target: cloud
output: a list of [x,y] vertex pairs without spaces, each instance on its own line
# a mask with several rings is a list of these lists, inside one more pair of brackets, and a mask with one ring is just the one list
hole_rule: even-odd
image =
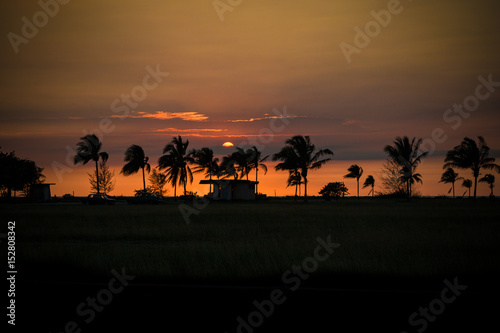
[[[157,111],[154,113],[149,113],[142,111],[131,111],[131,114],[126,117],[131,118],[147,118],[163,120],[176,119],[181,119],[187,121],[192,121],[201,122],[206,120],[209,118],[204,114],[196,112],[175,112]],[[112,118],[122,118],[122,115],[113,115]]]
[[157,129],[153,131],[158,132],[173,132],[188,133],[207,132],[223,132],[228,130],[226,129],[187,129],[169,128],[165,128],[161,129]]
[[225,121],[228,122],[234,122],[232,123],[241,122],[251,122],[263,120],[272,119],[286,119],[303,118],[307,118],[307,116],[286,115],[285,116],[281,115],[282,116],[276,116],[274,115],[272,116],[268,114],[266,114],[262,117],[252,118],[247,119],[227,120]]

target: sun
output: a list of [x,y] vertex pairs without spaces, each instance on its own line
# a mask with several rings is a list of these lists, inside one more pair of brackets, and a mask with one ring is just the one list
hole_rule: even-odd
[[221,146],[226,147],[232,147],[235,145],[231,142],[226,142]]

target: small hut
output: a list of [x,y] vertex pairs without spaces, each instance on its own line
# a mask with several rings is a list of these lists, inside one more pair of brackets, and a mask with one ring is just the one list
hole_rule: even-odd
[[259,183],[255,181],[243,180],[201,180],[200,184],[212,185],[214,191],[208,195],[215,200],[255,200],[255,185]]
[[30,190],[30,197],[32,201],[49,201],[51,198],[51,194],[50,187],[51,185],[55,185],[55,183],[43,183],[41,184],[35,184],[31,185]]

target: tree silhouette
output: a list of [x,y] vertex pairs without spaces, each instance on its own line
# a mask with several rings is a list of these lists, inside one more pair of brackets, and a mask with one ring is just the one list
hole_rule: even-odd
[[458,177],[458,173],[455,172],[452,168],[448,168],[442,175],[440,182],[447,184],[445,183],[450,183],[453,185],[452,186],[448,192],[448,195],[452,190],[453,192],[453,198],[455,198],[455,182],[460,179],[463,179],[463,177]]
[[348,189],[345,185],[344,182],[330,182],[321,189],[319,193],[321,195],[327,200],[331,200],[332,196],[336,200],[349,194]]
[[75,165],[81,162],[85,165],[87,163],[91,160],[95,162],[96,171],[97,194],[101,193],[100,192],[99,185],[99,168],[98,163],[100,159],[105,163],[109,157],[108,153],[104,152],[100,152],[102,144],[98,138],[95,134],[88,134],[80,139],[81,141],[77,143],[77,147],[76,151],[77,153],[74,157],[74,163]]
[[12,196],[12,190],[15,196],[16,191],[23,191],[26,196],[29,196],[32,185],[41,183],[45,177],[42,173],[43,168],[38,167],[34,161],[17,157],[14,152],[6,153],[0,151],[0,186],[1,194],[9,198]]
[[495,176],[491,174],[487,174],[478,181],[480,182],[485,182],[488,184],[491,191],[490,193],[490,197],[494,197],[493,191],[495,179]]
[[150,184],[153,193],[159,196],[163,196],[166,192],[166,190],[164,190],[164,186],[168,183],[167,175],[158,171],[154,168],[153,170],[149,176],[149,181],[151,185]]
[[327,158],[321,159],[322,156],[335,154],[329,149],[324,149],[316,150],[315,144],[312,144],[309,136],[296,135],[290,139],[286,140],[286,146],[281,149],[281,151],[273,155],[273,160],[276,161],[281,160],[283,164],[278,164],[275,168],[278,170],[300,170],[300,173],[304,181],[304,198],[307,202],[307,195],[308,171],[320,169],[324,164],[331,160],[331,158]]
[[[214,157],[214,153],[212,149],[204,147],[198,150],[194,149],[188,154],[194,158],[194,162],[197,166],[193,169],[193,173],[205,172],[205,176],[209,176],[209,180],[212,180],[212,176],[215,175],[217,176],[220,168],[218,163],[219,159]],[[212,192],[212,184],[210,184],[210,192]]]
[[236,153],[231,153],[223,157],[220,165],[220,169],[217,175],[219,179],[220,176],[224,179],[229,177],[233,177],[235,180],[238,179],[238,165],[237,158],[240,156],[236,156]]
[[[472,180],[468,179],[464,179],[462,185],[462,187],[464,187],[468,189],[469,195],[468,193],[469,199],[471,196],[471,188],[473,184]],[[464,191],[464,196],[467,191],[467,189],[465,193]]]
[[251,171],[253,167],[252,163],[251,162],[251,156],[252,154],[250,150],[245,151],[245,150],[239,147],[236,147],[236,152],[235,152],[231,154],[231,158],[235,161],[237,165],[236,170],[240,172],[240,174],[239,178],[241,179],[245,177],[247,181],[248,179],[249,181],[248,176]]
[[478,136],[478,143],[474,140],[467,137],[464,138],[460,145],[454,147],[452,150],[448,151],[443,168],[455,167],[462,169],[471,169],[474,177],[474,199],[476,199],[478,177],[479,177],[481,169],[492,170],[500,173],[500,166],[494,163],[496,158],[489,157],[490,149],[482,136]]
[[363,169],[359,166],[355,164],[353,165],[351,165],[348,169],[349,173],[345,175],[344,174],[344,178],[355,178],[357,181],[357,196],[359,200],[359,180],[363,173]]
[[400,165],[391,159],[387,159],[387,161],[383,165],[381,172],[380,179],[382,183],[382,187],[384,190],[384,194],[394,196],[408,197],[407,191],[406,184],[400,181],[400,172],[401,168]]
[[137,145],[131,145],[126,151],[124,161],[127,162],[123,167],[121,171],[124,175],[124,176],[128,176],[137,173],[142,168],[143,182],[143,188],[144,192],[146,191],[145,176],[145,169],[149,173],[151,168],[149,162],[148,164],[149,157],[145,156],[145,152],[144,152],[143,148]]
[[297,197],[297,188],[299,193],[298,195],[300,196],[300,185],[303,184],[301,175],[299,171],[298,170],[294,170],[289,172],[289,177],[287,180],[287,186],[285,187],[294,186],[295,186],[295,201]]
[[410,141],[408,137],[404,136],[403,138],[397,137],[394,142],[394,146],[387,145],[384,150],[394,162],[396,162],[401,168],[400,172],[402,175],[399,179],[407,185],[408,200],[411,198],[412,189],[412,185],[416,182],[422,183],[421,174],[415,174],[416,169],[424,158],[428,157],[429,152],[420,152],[420,146],[423,140],[414,138]]
[[253,146],[248,150],[246,151],[250,153],[250,159],[251,167],[255,169],[256,171],[256,176],[255,193],[257,196],[258,192],[258,175],[259,167],[260,167],[264,170],[264,174],[267,174],[267,167],[263,162],[270,156],[268,155],[262,157],[262,152],[258,150],[257,146]]
[[116,182],[113,178],[114,178],[114,171],[110,171],[108,165],[104,161],[100,161],[99,166],[98,175],[95,170],[93,173],[87,173],[91,187],[91,191],[95,190],[99,187],[105,195],[110,192],[114,190]]
[[372,175],[368,175],[363,185],[363,189],[371,186],[371,189],[368,195],[372,194],[372,198],[374,196],[374,192],[375,180],[373,176]]
[[193,180],[193,175],[188,163],[194,163],[194,159],[186,152],[189,145],[189,141],[183,142],[180,134],[178,137],[174,137],[171,142],[164,147],[163,152],[164,155],[159,158],[158,165],[159,170],[166,169],[167,180],[174,186],[174,198],[177,199],[176,192],[177,184],[184,186],[184,195],[186,195],[186,187],[188,180],[191,184]]

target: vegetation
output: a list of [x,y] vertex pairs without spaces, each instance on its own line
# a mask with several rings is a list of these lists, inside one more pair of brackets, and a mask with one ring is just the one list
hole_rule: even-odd
[[[156,173],[149,180],[156,183],[152,188],[159,196],[164,193],[163,187],[168,181],[174,188],[174,197],[177,198],[177,186],[183,186],[185,196],[187,192],[187,184],[193,182],[193,173],[202,173],[211,180],[215,177],[225,179],[230,177],[249,180],[249,175],[255,168],[255,182],[259,183],[259,169],[267,173],[265,162],[270,155],[262,156],[256,145],[246,150],[237,146],[235,151],[223,157],[221,162],[215,156],[213,150],[207,147],[188,151],[189,141],[183,141],[181,136],[177,136],[163,148],[163,154],[158,161],[158,170],[166,170],[164,174]],[[383,192],[379,195],[394,197],[405,196],[409,199],[413,196],[418,195],[417,184],[422,183],[422,176],[416,169],[430,153],[421,151],[422,139],[403,137],[395,137],[393,144],[383,147],[389,158],[382,168],[381,180]],[[330,160],[334,153],[329,149],[316,149],[309,136],[296,135],[285,141],[286,145],[277,153],[272,156],[273,161],[279,161],[274,170],[288,172],[287,187],[295,185],[295,199],[300,193],[300,187],[304,183],[304,201],[308,199],[307,191],[309,170],[317,170]],[[466,137],[460,145],[455,147],[447,153],[443,168],[447,169],[442,176],[440,182],[451,184],[450,191],[455,199],[455,181],[462,179],[452,168],[472,169],[474,177],[474,199],[476,196],[477,184],[481,169],[500,171],[500,166],[494,163],[495,159],[489,156],[489,148],[481,136],[477,142]],[[104,166],[109,154],[100,151],[101,143],[93,133],[81,138],[77,145],[77,153],[74,160],[75,164],[94,160],[96,164],[95,181],[98,194],[101,186],[98,160]],[[145,173],[150,171],[149,159],[140,146],[132,145],[125,152],[125,163],[121,172],[126,176],[136,173],[142,168],[143,180],[143,190],[146,189]],[[357,183],[356,197],[360,198],[359,181],[363,174],[363,168],[353,163],[344,178],[355,178]],[[375,178],[370,175],[365,180],[363,188],[371,187],[369,194],[374,195]],[[490,180],[493,175],[489,174],[488,178],[483,177],[482,181],[488,183],[493,194],[493,184]],[[469,190],[469,197],[472,185],[468,179],[461,185]],[[258,194],[258,184],[254,192]],[[190,165],[195,165],[192,172]],[[6,185],[1,185],[6,192]],[[7,154],[3,153],[4,160]]]
[[458,173],[455,172],[452,168],[448,168],[443,174],[440,181],[439,182],[447,183],[451,183],[453,185],[452,186],[448,192],[448,195],[452,190],[453,194],[453,198],[455,198],[455,182],[460,179],[463,179],[463,177],[459,177]]
[[359,199],[359,180],[361,177],[363,173],[363,169],[359,166],[355,164],[353,165],[351,165],[348,169],[349,173],[344,176],[344,178],[355,178],[357,182],[357,196]]
[[149,157],[145,156],[145,152],[144,152],[143,148],[137,145],[132,145],[126,150],[125,155],[124,161],[127,162],[123,167],[121,173],[127,176],[137,173],[142,168],[143,183],[143,187],[144,191],[146,190],[145,175],[145,169],[149,173],[151,168],[149,162]]
[[452,150],[448,151],[443,168],[455,167],[462,169],[471,169],[474,177],[474,199],[476,198],[477,184],[481,169],[492,170],[500,173],[500,166],[494,163],[496,158],[489,157],[490,149],[482,136],[478,136],[478,142],[467,137],[464,138],[460,145],[454,147]]
[[290,170],[289,172],[289,176],[287,180],[287,187],[291,186],[295,186],[295,200],[297,197],[297,188],[298,190],[298,194],[300,197],[300,186],[304,183],[300,180],[302,179],[300,172],[297,170]]
[[[204,147],[198,150],[194,149],[189,153],[194,159],[193,163],[197,165],[194,169],[194,173],[205,172],[205,176],[208,176],[211,181],[213,176],[219,177],[220,167],[218,163],[219,159],[214,157],[214,153],[212,149]],[[212,184],[210,184],[210,192],[212,192]]]
[[479,182],[483,182],[487,183],[491,191],[490,193],[490,197],[494,197],[493,191],[495,179],[495,176],[491,174],[487,174],[479,180]]
[[164,186],[168,183],[167,176],[166,174],[160,172],[155,169],[153,169],[153,170],[149,177],[150,187],[150,191],[155,194],[159,196],[164,196],[167,192],[168,191],[164,189]]
[[96,169],[95,171],[96,181],[96,188],[98,195],[100,192],[99,169],[98,163],[100,159],[104,164],[108,160],[109,156],[107,152],[100,152],[102,144],[98,138],[95,134],[89,134],[79,139],[82,140],[77,143],[77,153],[74,157],[74,164],[76,165],[82,162],[84,165],[90,161],[94,161]]
[[99,193],[99,189],[102,190],[102,193],[107,194],[113,191],[115,187],[116,181],[113,176],[115,176],[114,171],[110,171],[108,166],[102,159],[99,163],[99,169],[92,173],[88,173],[89,180],[91,187],[91,192]]
[[281,149],[281,151],[273,155],[273,161],[283,161],[274,168],[277,170],[286,170],[290,172],[295,172],[300,171],[300,174],[304,182],[304,198],[307,202],[307,192],[308,174],[309,170],[318,170],[332,158],[325,158],[321,159],[321,157],[330,155],[333,156],[334,154],[330,149],[322,149],[316,150],[315,144],[312,144],[309,136],[304,136],[298,135],[286,140],[286,146]]
[[[421,199],[412,201],[367,199],[353,200],[345,199],[333,204],[312,201],[307,205],[298,205],[291,201],[267,201],[248,203],[211,203],[198,215],[193,215],[190,225],[186,225],[176,205],[150,206],[147,210],[132,205],[106,206],[44,205],[32,206],[28,209],[23,205],[3,205],[1,214],[16,217],[18,233],[23,235],[17,250],[18,260],[23,263],[24,274],[39,279],[80,279],[88,283],[87,274],[99,274],[107,279],[112,268],[126,267],[129,273],[138,276],[138,281],[155,280],[165,284],[171,281],[219,283],[242,280],[257,284],[260,279],[272,279],[278,284],[283,273],[312,255],[318,237],[324,239],[330,235],[332,241],[342,244],[327,261],[322,262],[308,281],[308,285],[323,276],[329,286],[346,287],[338,281],[343,277],[359,276],[364,278],[365,284],[376,279],[383,282],[388,278],[438,278],[460,276],[461,282],[469,276],[477,276],[483,285],[485,277],[497,278],[500,271],[497,262],[491,255],[500,252],[500,215],[499,202],[486,200],[464,201]],[[35,274],[40,267],[52,267],[43,274]],[[69,266],[79,270],[80,274],[68,270]]]
[[338,199],[345,196],[349,194],[348,190],[344,183],[345,182],[330,182],[321,189],[319,193],[321,195],[327,200],[331,200],[331,198]]
[[27,159],[21,159],[16,156],[14,152],[7,153],[0,151],[0,191],[2,195],[8,198],[12,197],[12,192],[21,191],[28,197],[32,185],[40,183],[46,178],[42,173],[43,168],[38,167],[35,162]]
[[268,155],[262,157],[262,152],[258,150],[257,146],[253,146],[250,150],[251,154],[250,155],[250,162],[252,166],[256,171],[256,175],[255,182],[256,180],[255,191],[256,195],[258,192],[258,175],[259,167],[263,169],[265,175],[267,172],[267,167],[263,162],[270,156]]
[[[468,189],[468,195],[470,199],[471,196],[471,190],[472,184],[473,186],[472,180],[468,179],[464,179],[462,185],[462,187],[464,187]],[[465,194],[467,191],[462,194],[465,195]]]
[[178,137],[174,137],[171,143],[166,145],[163,150],[164,155],[160,157],[158,162],[159,164],[158,168],[161,170],[166,169],[167,180],[174,186],[174,197],[177,198],[177,184],[184,187],[184,195],[186,195],[186,186],[188,182],[192,183],[193,179],[193,174],[188,164],[194,163],[193,157],[188,153],[187,149],[189,145],[189,139],[183,142],[180,134]]
[[371,189],[368,194],[369,196],[371,192],[372,197],[373,197],[375,192],[374,193],[375,180],[373,176],[372,175],[368,175],[363,185],[363,189],[369,187],[371,187]]
[[415,171],[424,158],[428,157],[429,152],[420,152],[420,146],[423,140],[414,138],[411,140],[406,136],[402,138],[397,136],[393,144],[393,146],[387,145],[384,149],[391,159],[401,167],[400,172],[401,175],[399,179],[402,182],[406,183],[408,198],[409,200],[412,195],[412,187],[415,182],[422,183],[421,175]]
[[[391,159],[389,159],[383,164],[380,178],[382,182],[383,195],[387,196],[402,197],[408,197],[407,189],[404,183],[400,179],[400,165]],[[415,189],[413,189],[414,195],[415,193]]]

